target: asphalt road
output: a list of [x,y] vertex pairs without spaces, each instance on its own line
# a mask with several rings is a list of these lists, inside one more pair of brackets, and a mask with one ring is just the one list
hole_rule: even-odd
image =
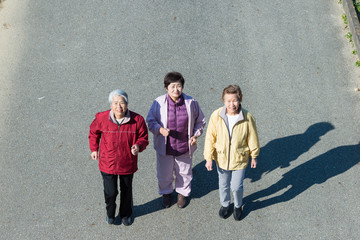
[[[352,48],[344,36],[347,32],[341,19],[342,7],[335,1],[320,0],[286,1],[275,0],[271,1],[117,1],[113,0],[47,1],[12,0],[4,2],[4,8],[0,10],[0,200],[0,239],[356,239],[360,234],[360,190],[359,185],[360,161],[360,95],[353,90],[360,85],[360,70],[354,66],[355,58],[351,53]],[[199,149],[194,156],[194,175],[192,199],[186,209],[162,209],[157,191],[155,152],[152,147],[152,139],[146,151],[140,154],[139,169],[134,178],[134,222],[132,226],[110,226],[105,223],[105,213],[101,179],[96,162],[90,159],[87,136],[89,126],[96,112],[108,109],[107,96],[112,89],[119,88],[126,90],[129,96],[129,108],[145,117],[153,100],[164,92],[162,80],[166,73],[173,70],[181,72],[185,78],[185,92],[198,100],[208,120],[211,112],[222,105],[221,98],[222,89],[229,84],[239,84],[243,91],[243,107],[249,110],[256,118],[262,148],[257,170],[248,170],[245,182],[244,220],[237,222],[231,217],[225,220],[218,218],[219,203],[216,172],[205,172],[202,154],[204,137],[199,140]]]

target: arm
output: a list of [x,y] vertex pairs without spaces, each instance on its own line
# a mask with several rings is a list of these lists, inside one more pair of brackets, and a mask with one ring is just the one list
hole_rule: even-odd
[[254,158],[252,158],[251,161],[251,168],[256,168],[257,164],[257,160]]
[[190,139],[190,145],[193,146],[197,144],[197,137],[196,136],[192,136]]
[[146,120],[147,123],[150,131],[155,135],[160,134],[160,128],[162,128],[161,124],[160,123],[160,119],[157,118],[160,116],[159,110],[160,112],[160,106],[158,102],[156,101],[154,101],[148,113]]
[[99,144],[101,137],[101,132],[100,128],[99,123],[96,117],[95,118],[91,124],[88,138],[89,138],[89,146],[92,153],[91,154],[91,158],[94,160],[98,160],[98,154]]
[[[148,129],[144,120],[142,116],[139,115],[136,121],[137,121],[137,129],[138,135],[135,143],[132,147],[131,150],[134,156],[139,152],[141,152],[146,149],[147,145],[149,144],[148,137]],[[135,152],[136,154],[134,154]]]
[[212,164],[213,166],[212,161],[206,161],[205,166],[208,171],[212,171]]
[[193,102],[194,106],[194,110],[195,110],[193,114],[194,114],[195,124],[194,122],[193,136],[191,137],[194,137],[193,142],[195,139],[195,145],[196,143],[196,138],[201,136],[203,132],[204,128],[206,124],[206,120],[204,115],[197,101],[194,100]]
[[255,168],[257,164],[256,158],[258,157],[260,150],[259,142],[258,137],[256,125],[256,121],[254,117],[250,114],[249,113],[249,118],[248,116],[249,121],[247,142],[250,150],[250,155],[252,159],[251,162],[251,166]]
[[139,148],[140,149],[138,145],[134,144],[136,145],[134,145],[131,147],[131,151],[132,155],[136,156],[139,152]]
[[212,170],[212,160],[215,158],[214,153],[216,149],[215,148],[216,138],[217,140],[216,125],[215,120],[216,116],[215,113],[213,113],[210,119],[206,133],[204,151],[204,157],[206,161],[206,162],[205,166],[209,172],[210,171]]
[[99,152],[95,151],[91,153],[91,158],[94,160],[98,160],[98,153]]

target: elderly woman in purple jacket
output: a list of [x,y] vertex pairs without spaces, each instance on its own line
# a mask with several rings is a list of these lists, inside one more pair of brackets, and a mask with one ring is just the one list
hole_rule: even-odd
[[149,129],[153,133],[154,139],[154,147],[157,157],[157,174],[159,190],[159,194],[163,196],[163,204],[165,208],[171,207],[171,194],[173,191],[173,182],[175,174],[175,191],[178,193],[177,198],[177,204],[179,208],[185,207],[187,202],[186,199],[190,194],[191,190],[192,170],[192,155],[196,148],[197,138],[202,134],[205,123],[205,118],[197,101],[191,97],[186,95],[182,92],[185,81],[182,75],[177,72],[169,72],[164,78],[164,84],[167,94],[160,96],[153,102],[146,119]]

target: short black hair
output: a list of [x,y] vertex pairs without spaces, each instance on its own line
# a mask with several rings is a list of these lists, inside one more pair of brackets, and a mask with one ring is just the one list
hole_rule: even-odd
[[180,82],[183,88],[184,86],[185,81],[181,73],[177,72],[170,72],[166,74],[164,78],[164,86],[167,90],[167,88],[171,83],[177,82]]

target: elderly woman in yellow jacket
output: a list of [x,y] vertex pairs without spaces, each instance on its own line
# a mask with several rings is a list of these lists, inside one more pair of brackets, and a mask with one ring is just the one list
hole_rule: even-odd
[[206,161],[205,167],[210,171],[212,170],[212,160],[215,160],[219,177],[219,191],[221,207],[219,212],[220,218],[227,218],[230,214],[230,189],[232,190],[234,198],[234,208],[233,215],[235,220],[240,220],[242,212],[243,186],[243,181],[245,174],[245,170],[251,156],[251,168],[256,168],[257,163],[256,159],[260,150],[256,126],[255,119],[250,113],[241,107],[242,95],[241,88],[237,85],[230,85],[223,90],[222,98],[224,106],[214,111],[211,116],[206,134],[204,153],[204,157]]

